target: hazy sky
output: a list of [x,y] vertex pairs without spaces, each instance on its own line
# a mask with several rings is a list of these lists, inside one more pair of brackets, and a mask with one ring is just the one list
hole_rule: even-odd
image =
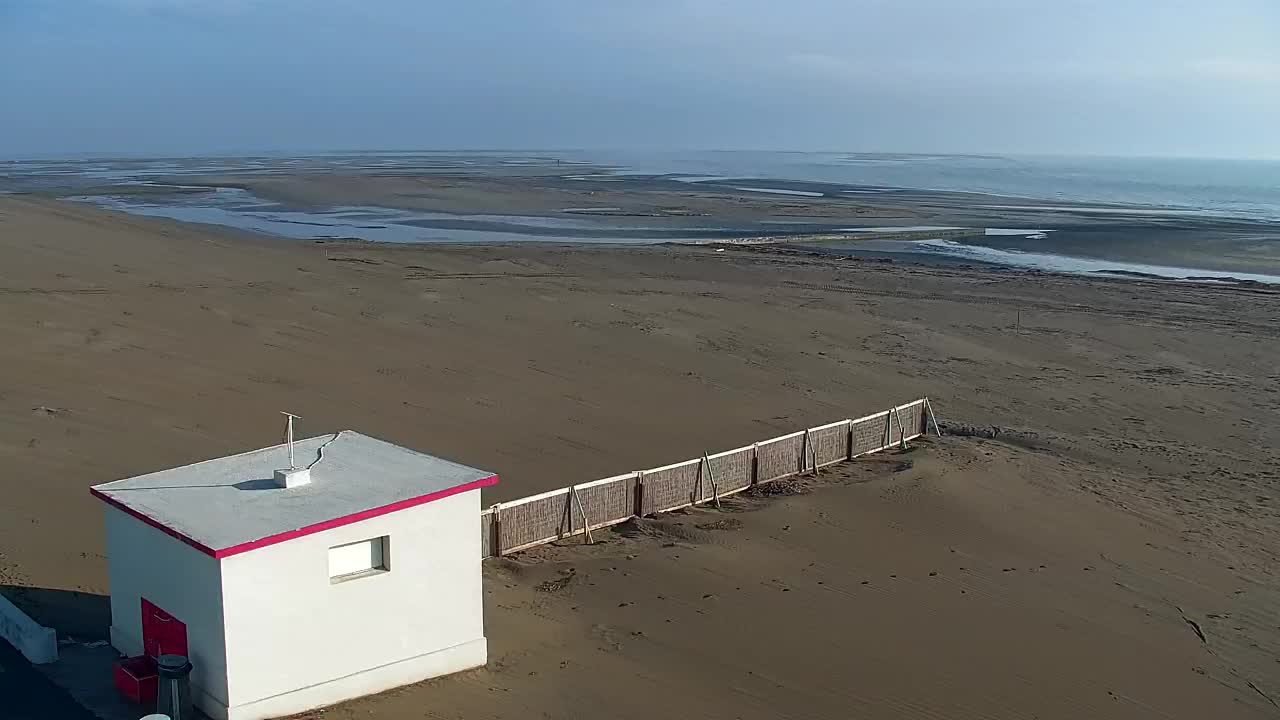
[[376,148],[716,148],[1280,157],[1280,0],[325,0],[0,0],[0,157],[86,151],[161,153]]

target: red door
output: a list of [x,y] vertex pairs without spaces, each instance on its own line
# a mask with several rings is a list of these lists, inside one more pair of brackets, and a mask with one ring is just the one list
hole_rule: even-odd
[[141,598],[142,628],[144,654],[155,659],[162,654],[188,655],[186,625],[145,598]]

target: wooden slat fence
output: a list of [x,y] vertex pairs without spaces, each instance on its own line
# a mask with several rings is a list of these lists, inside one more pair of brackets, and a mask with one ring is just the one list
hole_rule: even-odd
[[763,484],[885,449],[901,446],[937,427],[927,397],[858,419],[843,420],[777,437],[747,446],[643,471],[637,471],[494,505],[481,513],[482,557],[498,556],[624,522],[631,517],[655,514],[711,501]]

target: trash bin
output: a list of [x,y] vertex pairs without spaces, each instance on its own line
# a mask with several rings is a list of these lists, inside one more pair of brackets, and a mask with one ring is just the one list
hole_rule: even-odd
[[158,674],[157,713],[166,715],[172,720],[195,720],[190,691],[189,678],[192,666],[187,657],[182,655],[160,655],[156,661]]

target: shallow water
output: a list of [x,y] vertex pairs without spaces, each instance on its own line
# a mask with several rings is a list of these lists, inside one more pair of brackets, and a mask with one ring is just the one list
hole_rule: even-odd
[[[187,158],[75,158],[0,162],[0,192],[84,190],[77,199],[137,214],[223,225],[290,238],[355,238],[378,242],[506,242],[517,241],[635,243],[850,231],[915,231],[947,228],[942,226],[848,227],[852,218],[824,223],[782,218],[742,224],[716,222],[716,218],[664,217],[661,222],[625,217],[608,208],[565,208],[558,211],[574,217],[455,215],[376,207],[341,206],[318,211],[282,206],[237,189],[198,185],[211,175],[269,175],[306,172],[425,174],[504,174],[599,183],[679,182],[698,188],[810,198],[833,195],[874,198],[913,189],[978,192],[1009,197],[1010,201],[968,205],[968,211],[1043,212],[1044,228],[1029,230],[992,228],[960,243],[926,241],[886,252],[1071,272],[1093,273],[1109,269],[1171,277],[1226,276],[1272,282],[1271,274],[1216,271],[1157,264],[1162,252],[1132,252],[1122,261],[1115,238],[1075,236],[1063,245],[1049,218],[1076,216],[1123,225],[1125,215],[1150,217],[1149,223],[1211,217],[1280,221],[1280,162],[759,152],[402,152]],[[171,191],[145,194],[110,194],[114,187]],[[1271,245],[1280,234],[1263,228],[1256,242]],[[1150,249],[1165,239],[1128,235]],[[1200,252],[1205,264],[1214,267],[1213,256]],[[1155,263],[1131,262],[1149,256]]]
[[849,249],[908,255],[917,254],[942,256],[979,263],[1063,273],[1095,275],[1139,275],[1173,279],[1210,279],[1222,281],[1238,280],[1280,285],[1280,275],[1232,272],[1129,262],[992,248],[942,239],[936,240],[898,241],[875,243],[862,243]]
[[654,173],[712,176],[723,178],[785,180],[863,186],[846,192],[860,194],[890,192],[898,188],[974,193],[1047,201],[1136,205],[1158,210],[1170,209],[1237,218],[1280,220],[1280,160],[1224,160],[1216,159],[945,155],[821,152],[724,151],[687,152],[583,151],[573,156],[603,164]]
[[[531,216],[458,216],[441,213],[414,212],[375,207],[340,207],[328,212],[295,211],[259,199],[240,189],[220,189],[218,200],[156,203],[125,196],[78,196],[71,199],[130,213],[196,223],[212,224],[295,239],[358,239],[375,242],[400,243],[481,243],[528,241],[582,243],[581,233],[599,234],[592,225],[560,219]],[[594,242],[636,242],[626,238],[593,237]]]
[[875,232],[879,233],[906,232],[941,231],[963,229],[953,226],[874,226],[872,227],[855,227],[841,228],[840,232]]
[[619,223],[616,217],[603,214],[611,208],[573,208],[573,218],[524,215],[454,214],[369,206],[341,206],[321,211],[295,209],[258,197],[241,188],[201,188],[207,191],[170,196],[86,195],[67,198],[129,213],[196,223],[221,225],[249,231],[296,239],[357,239],[374,242],[403,243],[453,243],[458,244],[529,241],[573,243],[646,243],[724,239],[751,233],[751,228],[710,225],[691,227],[657,227],[640,223]]
[[774,188],[750,187],[742,187],[736,186],[732,189],[743,191],[770,194],[811,197],[822,197],[824,193],[819,192]]

